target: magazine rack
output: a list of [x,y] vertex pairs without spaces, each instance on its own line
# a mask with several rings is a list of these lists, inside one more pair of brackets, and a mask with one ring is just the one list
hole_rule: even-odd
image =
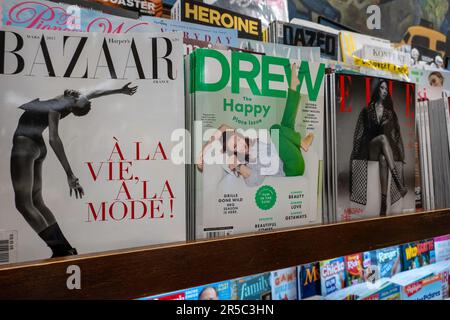
[[[119,299],[132,299],[191,287],[301,264],[335,257],[367,250],[371,250],[450,233],[450,209],[352,222],[293,229],[285,229],[267,233],[249,234],[219,239],[143,247],[132,249],[115,251],[17,264],[0,267],[0,299],[96,299],[100,298]],[[72,265],[80,266],[81,274],[81,289],[69,290],[67,286],[68,275],[67,268]]]

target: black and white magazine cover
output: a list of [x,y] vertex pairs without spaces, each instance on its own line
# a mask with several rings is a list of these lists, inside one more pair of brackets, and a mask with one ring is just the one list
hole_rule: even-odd
[[415,85],[411,83],[353,74],[336,74],[335,82],[336,88],[336,98],[335,117],[336,125],[336,167],[334,174],[337,179],[337,221],[343,221],[398,214],[415,211]]
[[0,33],[0,81],[1,85],[0,144],[3,151],[0,157],[0,200],[2,207],[0,218],[0,233],[12,235],[16,242],[13,249],[2,262],[15,262],[133,247],[152,244],[186,240],[185,217],[184,166],[175,164],[171,152],[176,143],[170,139],[174,130],[184,127],[184,97],[172,93],[184,91],[182,35],[178,33],[167,33],[115,35],[42,31],[1,27]]

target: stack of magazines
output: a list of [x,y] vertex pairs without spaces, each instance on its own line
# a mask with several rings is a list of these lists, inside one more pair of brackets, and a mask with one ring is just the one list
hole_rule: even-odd
[[449,146],[450,140],[450,128],[449,103],[447,91],[450,86],[450,77],[447,72],[433,71],[426,71],[416,70],[421,79],[417,93],[417,97],[418,107],[416,116],[418,132],[421,169],[421,179],[423,187],[422,192],[423,206],[425,210],[441,209],[450,207],[450,150]]

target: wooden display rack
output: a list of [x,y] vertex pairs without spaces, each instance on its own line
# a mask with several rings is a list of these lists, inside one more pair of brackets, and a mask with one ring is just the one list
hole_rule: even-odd
[[[302,264],[354,253],[381,248],[417,240],[425,239],[450,233],[450,209],[352,222],[292,229],[279,230],[272,232],[234,236],[220,239],[152,246],[31,262],[4,266],[0,267],[0,299],[132,299],[211,283]],[[81,270],[81,290],[68,290],[66,283],[68,278],[67,269],[70,265],[78,265]]]

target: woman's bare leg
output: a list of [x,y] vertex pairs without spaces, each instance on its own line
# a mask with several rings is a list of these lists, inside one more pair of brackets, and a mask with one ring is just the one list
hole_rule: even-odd
[[34,205],[40,212],[46,221],[48,226],[52,225],[56,223],[55,217],[51,211],[44,202],[42,195],[42,170],[43,160],[36,160],[34,163],[34,178],[32,194],[32,200]]
[[42,198],[42,174],[43,148],[39,148],[38,144],[26,137],[16,137],[13,148],[11,158],[10,170],[15,196],[16,207],[27,222],[33,229],[51,249],[54,256],[60,256],[76,254],[76,250],[72,248],[63,235],[51,211],[45,205]]
[[10,169],[11,176],[15,197],[15,204],[17,209],[22,215],[27,222],[37,234],[41,232],[48,227],[47,221],[40,211],[34,206],[32,194],[34,177],[34,162],[39,155],[39,150],[35,143],[31,140],[27,138],[22,138],[18,137],[12,151]]
[[34,166],[33,201],[34,205],[41,213],[47,221],[48,227],[38,234],[47,244],[51,249],[53,253],[52,257],[56,257],[77,254],[75,249],[70,244],[65,237],[58,224],[56,221],[55,217],[51,211],[44,202],[42,195],[42,167],[45,154],[41,154],[41,158],[35,161]]

